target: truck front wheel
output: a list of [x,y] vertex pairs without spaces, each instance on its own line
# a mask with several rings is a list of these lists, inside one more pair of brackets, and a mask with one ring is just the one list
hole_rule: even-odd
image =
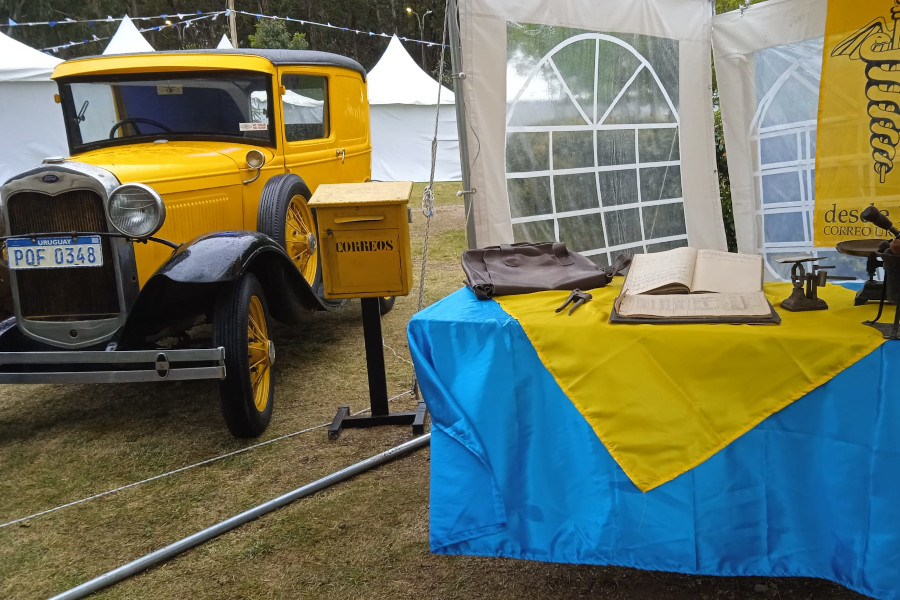
[[268,335],[268,310],[262,286],[252,273],[247,273],[238,280],[225,285],[217,295],[214,317],[214,344],[224,347],[226,376],[219,385],[223,416],[230,431],[236,437],[243,438],[260,436],[267,427],[272,417],[274,388],[271,371],[274,360],[274,346]]

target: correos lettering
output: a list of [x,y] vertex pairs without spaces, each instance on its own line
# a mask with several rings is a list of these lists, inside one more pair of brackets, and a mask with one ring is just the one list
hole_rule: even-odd
[[358,252],[392,251],[394,248],[392,240],[365,240],[363,241],[347,241],[337,242],[336,249],[337,253]]

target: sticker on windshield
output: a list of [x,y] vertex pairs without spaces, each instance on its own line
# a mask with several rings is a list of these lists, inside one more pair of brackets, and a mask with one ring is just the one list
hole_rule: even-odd
[[178,84],[158,84],[157,87],[157,95],[183,95],[183,89],[182,85]]
[[239,125],[239,130],[242,131],[267,130],[269,125],[266,123],[250,123],[240,122]]

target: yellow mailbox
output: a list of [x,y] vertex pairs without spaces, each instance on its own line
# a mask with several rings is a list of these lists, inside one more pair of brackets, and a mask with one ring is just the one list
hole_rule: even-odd
[[411,192],[413,182],[365,182],[367,183],[321,184],[308,203],[316,211],[325,298],[346,298],[395,296],[406,295],[411,291],[412,273],[407,205]]

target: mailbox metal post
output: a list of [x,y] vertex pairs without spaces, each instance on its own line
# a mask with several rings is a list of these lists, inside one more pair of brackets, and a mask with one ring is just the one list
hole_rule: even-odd
[[372,416],[381,416],[389,414],[385,365],[382,338],[381,318],[378,298],[362,298],[361,302],[368,381]]
[[383,425],[411,425],[414,436],[424,434],[424,419],[427,411],[424,402],[419,402],[416,411],[390,413],[389,409],[383,348],[380,310],[377,298],[362,298],[362,311],[371,415],[351,417],[349,405],[340,406],[334,419],[329,427],[328,434],[330,439],[337,439],[342,428],[359,427],[369,427]]
[[406,295],[410,291],[412,279],[407,203],[412,189],[412,182],[368,182],[352,184],[322,184],[308,203],[316,212],[319,236],[324,293],[326,298],[361,298],[365,348],[371,412],[368,416],[351,416],[349,406],[341,405],[329,428],[329,438],[336,439],[344,427],[366,427],[382,425],[412,425],[414,435],[424,434],[425,402],[419,402],[416,411],[390,413],[388,402],[379,297]]

